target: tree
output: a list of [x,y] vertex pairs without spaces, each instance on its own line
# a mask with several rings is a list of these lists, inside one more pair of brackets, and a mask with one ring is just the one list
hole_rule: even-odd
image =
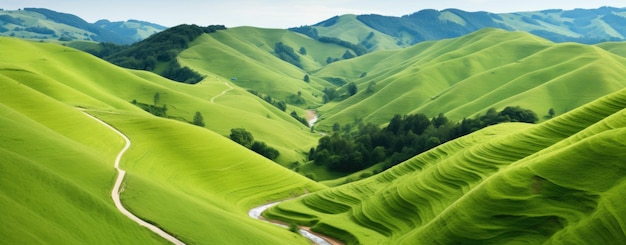
[[251,133],[242,128],[233,128],[235,129],[231,129],[230,139],[239,144],[247,148],[251,148],[252,145],[254,141],[254,138]]
[[308,83],[310,82],[310,78],[308,74],[305,74],[304,79],[303,80]]
[[348,84],[347,89],[350,96],[352,96],[356,94],[358,89],[355,83],[353,82],[352,82]]
[[159,103],[160,99],[160,94],[157,92],[156,92],[153,98],[154,104],[155,106]]
[[299,53],[303,55],[306,55],[307,53],[307,51],[305,47],[302,47],[299,49]]
[[205,126],[204,120],[202,114],[198,111],[197,111],[194,116],[192,124],[203,127]]
[[552,118],[553,118],[555,114],[555,110],[552,108],[550,108],[548,112],[549,117]]

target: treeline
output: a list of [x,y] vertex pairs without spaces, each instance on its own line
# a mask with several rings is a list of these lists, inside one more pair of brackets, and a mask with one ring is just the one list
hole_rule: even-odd
[[358,92],[358,88],[354,82],[350,82],[339,90],[335,88],[329,87],[325,87],[323,90],[324,95],[323,96],[323,103],[327,103],[336,100],[343,100],[350,97],[354,95]]
[[160,95],[158,92],[153,95],[153,104],[143,103],[139,102],[135,99],[131,101],[132,104],[156,116],[171,119],[175,119],[181,121],[187,122],[201,127],[205,127],[204,118],[200,112],[196,112],[191,122],[181,117],[176,118],[172,117],[167,114],[167,104],[158,105],[160,102]]
[[269,146],[265,143],[260,141],[256,141],[251,133],[242,128],[235,128],[231,129],[231,133],[229,136],[230,139],[239,144],[267,158],[271,160],[275,160],[280,154],[276,149]]
[[[204,79],[200,74],[186,67],[181,67],[176,58],[182,51],[188,48],[190,43],[204,33],[210,33],[227,28],[221,25],[217,25],[202,27],[195,25],[180,25],[156,34],[142,41],[129,46],[123,46],[110,43],[100,43],[97,49],[86,50],[86,51],[117,65],[128,68],[152,71],[172,80],[185,83],[194,84]],[[165,68],[157,69],[157,64],[166,63]]]
[[314,164],[327,167],[331,170],[350,173],[362,170],[375,164],[384,162],[386,168],[390,167],[407,160],[412,157],[448,141],[478,130],[487,126],[503,122],[519,122],[534,123],[538,120],[537,115],[533,111],[516,107],[507,107],[498,113],[495,109],[490,109],[486,114],[472,119],[466,118],[457,123],[452,123],[441,113],[437,117],[429,118],[423,114],[405,115],[406,116],[395,115],[386,127],[382,128],[370,123],[359,125],[357,130],[352,131],[349,125],[344,126],[344,132],[339,132],[342,128],[338,123],[333,126],[334,134],[322,137],[319,141],[317,147],[311,148],[308,159],[314,161]]
[[292,47],[281,42],[277,42],[275,45],[275,49],[274,50],[277,56],[277,57],[300,68],[302,68],[300,58],[296,53],[293,47]]
[[271,96],[264,94],[254,90],[246,90],[250,93],[264,100],[282,111],[286,111],[287,107],[286,103],[283,101],[273,99]]

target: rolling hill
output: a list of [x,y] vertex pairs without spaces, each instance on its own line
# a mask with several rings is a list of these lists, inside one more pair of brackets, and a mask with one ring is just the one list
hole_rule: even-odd
[[371,51],[395,49],[410,46],[423,41],[436,40],[459,37],[484,28],[498,28],[513,31],[525,31],[556,42],[570,42],[593,43],[626,40],[626,30],[622,27],[626,19],[626,8],[603,7],[598,9],[584,9],[564,10],[558,9],[528,12],[521,12],[500,14],[484,12],[469,12],[457,9],[446,9],[441,11],[430,9],[420,11],[400,17],[373,15],[347,15],[337,16],[313,25],[291,28],[291,30],[303,33],[314,38],[325,36],[339,38],[357,44],[362,44]]
[[492,244],[515,243],[588,244],[593,243],[620,244],[626,241],[626,231],[622,225],[626,216],[624,202],[626,144],[622,141],[626,136],[626,90],[620,90],[539,125],[509,123],[490,127],[440,146],[371,178],[318,192],[304,197],[279,204],[265,213],[265,217],[311,226],[313,230],[336,237],[350,244]]
[[[395,114],[424,113],[430,117],[443,113],[454,121],[486,111],[490,108],[502,109],[506,106],[521,106],[532,110],[542,117],[548,114],[550,108],[561,114],[626,86],[623,74],[626,70],[626,59],[598,47],[572,43],[554,43],[523,32],[511,32],[495,29],[485,29],[459,38],[421,43],[405,49],[372,53],[352,59],[331,64],[312,74],[318,77],[337,77],[357,83],[360,92],[344,101],[326,104],[317,109],[322,116],[317,129],[328,130],[334,123],[353,124],[360,121],[380,124],[386,122]],[[376,89],[368,90],[369,85]],[[365,71],[368,76],[361,76]]]
[[106,20],[102,20],[95,23],[89,23],[81,18],[71,14],[61,13],[47,9],[39,8],[26,8],[22,10],[0,10],[0,36],[12,36],[30,40],[45,41],[59,41],[63,42],[74,41],[107,42],[122,44],[130,44],[144,39],[167,28],[165,27],[151,23],[135,20],[112,22]]
[[[83,52],[56,44],[34,43],[11,38],[0,38],[0,56],[13,58],[0,61],[0,121],[1,127],[0,154],[3,177],[0,183],[0,202],[3,207],[0,236],[3,241],[15,243],[84,243],[105,244],[136,243],[155,244],[165,242],[145,229],[130,221],[116,210],[110,197],[115,175],[113,161],[123,146],[123,140],[112,131],[90,118],[84,112],[98,117],[121,131],[131,139],[133,145],[122,158],[121,167],[127,171],[121,199],[129,210],[189,243],[205,244],[214,243],[307,243],[304,239],[284,229],[250,219],[247,215],[248,209],[265,202],[325,188],[242,147],[222,136],[232,127],[246,127],[257,135],[269,135],[258,130],[266,130],[263,121],[284,133],[291,131],[289,139],[277,135],[276,140],[297,144],[310,136],[307,129],[299,129],[298,122],[259,99],[236,88],[217,98],[226,88],[223,81],[207,81],[193,86],[176,83],[147,72],[129,70],[117,67]],[[189,112],[202,111],[208,124],[218,129],[218,133],[180,121],[156,117],[131,104],[130,100],[151,101],[155,91],[161,94],[160,103],[166,103],[176,117],[190,118]],[[238,93],[238,105],[256,109],[250,112],[223,103]]]

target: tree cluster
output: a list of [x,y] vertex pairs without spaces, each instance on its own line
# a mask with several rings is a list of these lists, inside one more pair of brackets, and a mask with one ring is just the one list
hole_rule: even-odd
[[274,50],[277,56],[278,57],[283,60],[298,67],[302,68],[301,61],[300,63],[300,58],[296,53],[292,47],[281,42],[277,42],[275,45],[275,49]]
[[529,110],[518,107],[507,107],[498,113],[495,109],[490,109],[486,114],[472,119],[466,118],[457,123],[452,123],[442,114],[429,119],[425,114],[404,115],[406,116],[395,115],[386,127],[382,128],[372,124],[360,124],[357,130],[351,131],[351,127],[344,127],[344,132],[339,132],[341,126],[337,124],[332,135],[322,137],[319,141],[317,147],[310,149],[309,157],[316,165],[325,166],[332,170],[350,173],[364,169],[375,164],[384,162],[386,167],[390,167],[407,160],[412,157],[448,141],[470,133],[490,125],[505,122],[520,122],[535,123],[538,119],[535,113]]
[[351,50],[358,56],[360,56],[367,53],[367,48],[360,44],[354,44],[350,42],[342,40],[338,38],[332,37],[320,37],[319,36],[318,41],[325,43],[329,43],[336,44],[343,47],[347,48]]
[[[191,42],[204,33],[210,33],[225,29],[222,25],[202,27],[195,25],[180,25],[156,34],[142,41],[129,46],[122,46],[109,43],[100,43],[97,49],[86,50],[86,51],[117,65],[128,68],[144,70],[156,72],[165,77],[180,82],[194,84],[204,79],[200,74],[186,67],[181,67],[176,58],[182,51],[188,48]],[[167,64],[167,69],[157,70],[156,68],[158,63],[163,63]]]
[[229,136],[230,139],[239,144],[267,158],[271,160],[275,160],[279,155],[279,151],[269,146],[265,143],[260,141],[256,141],[251,133],[242,128],[235,128],[231,129],[231,133]]
[[282,111],[286,111],[287,107],[286,103],[283,101],[273,99],[271,96],[264,94],[254,90],[246,90],[250,93],[264,100]]
[[299,116],[296,111],[292,111],[290,114],[293,118],[297,120],[304,125],[308,127],[309,125],[309,124],[306,118],[302,117]]

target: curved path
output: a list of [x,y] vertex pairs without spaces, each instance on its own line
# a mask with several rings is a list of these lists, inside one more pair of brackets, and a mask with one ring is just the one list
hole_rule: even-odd
[[[322,245],[327,245],[340,244],[339,242],[329,239],[323,237],[315,234],[306,229],[299,228],[300,234],[310,240],[313,244]],[[274,222],[263,219],[261,215],[265,210],[282,202],[275,202],[256,207],[251,209],[248,213],[249,217],[259,220],[263,220],[281,227],[288,228],[288,226],[278,222]]]
[[112,130],[122,137],[126,142],[124,147],[118,154],[115,160],[114,165],[115,169],[119,172],[113,188],[111,195],[117,209],[123,214],[140,225],[149,229],[158,235],[171,242],[177,245],[183,245],[186,244],[176,238],[170,234],[164,231],[158,227],[147,222],[134,215],[123,206],[120,199],[120,189],[126,172],[119,167],[120,161],[122,157],[125,153],[131,146],[131,142],[129,138],[125,135],[110,125],[99,119],[85,112],[86,115],[104,125]]
[[223,91],[222,92],[222,93],[215,96],[211,99],[211,103],[215,103],[214,100],[219,97],[222,96],[229,91],[233,89],[234,89],[228,82],[224,82],[229,88]]

